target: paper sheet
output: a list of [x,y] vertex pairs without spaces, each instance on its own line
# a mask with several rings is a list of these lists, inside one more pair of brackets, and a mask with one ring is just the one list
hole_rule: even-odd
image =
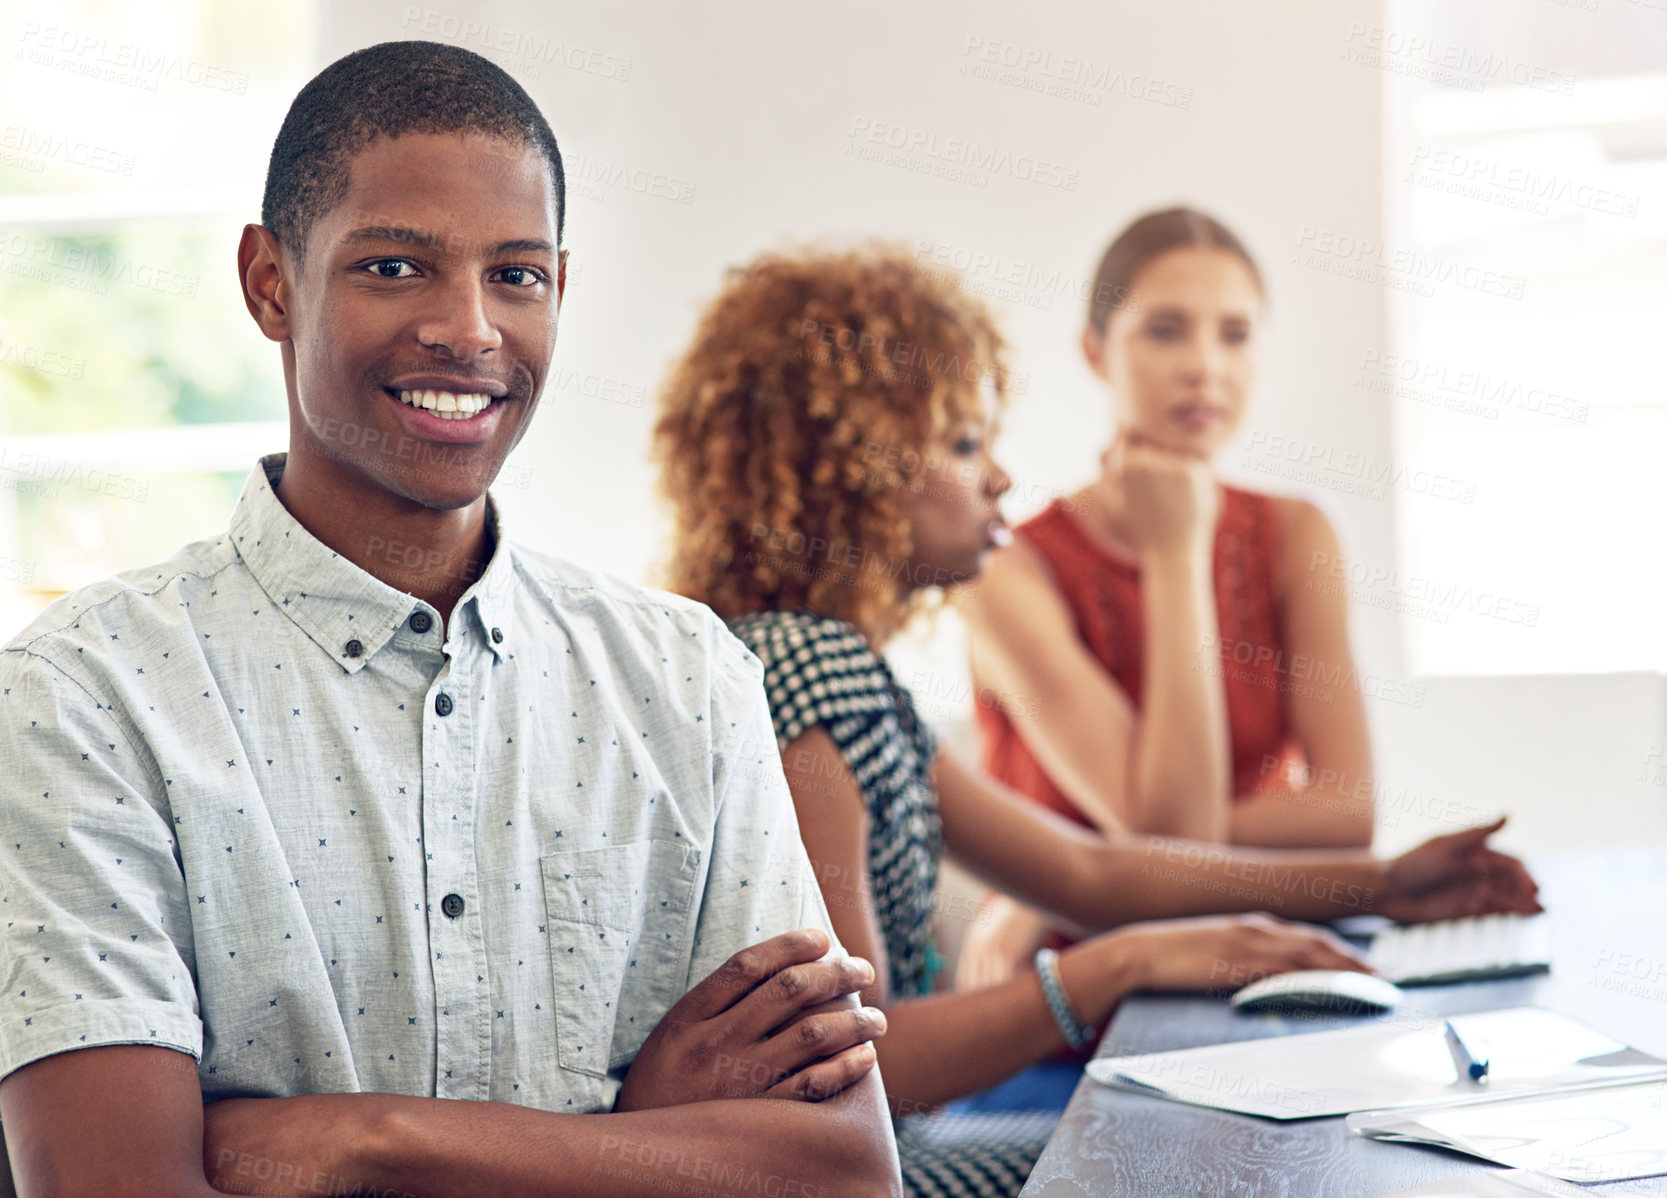
[[1512,1169],[1500,1172],[1472,1173],[1387,1194],[1379,1198],[1588,1198],[1587,1192],[1567,1183],[1532,1172]]
[[1088,1076],[1103,1084],[1152,1092],[1177,1101],[1278,1119],[1300,1118],[1408,1106],[1484,1100],[1502,1095],[1649,1075],[1667,1076],[1667,1063],[1630,1049],[1573,1018],[1534,1007],[1452,1016],[1451,1023],[1480,1056],[1491,1060],[1489,1080],[1480,1086],[1460,1078],[1444,1038],[1440,1020],[1378,1020],[1353,1028],[1254,1040],[1169,1052],[1099,1059],[1087,1065]]
[[1500,1172],[1472,1173],[1387,1194],[1379,1198],[1588,1198],[1587,1191],[1553,1178],[1527,1171],[1511,1169]]
[[1667,1174],[1667,1081],[1659,1080],[1538,1096],[1507,1098],[1485,1104],[1356,1116],[1350,1120],[1351,1129],[1380,1139],[1405,1140],[1453,1148],[1482,1158],[1584,1184]]

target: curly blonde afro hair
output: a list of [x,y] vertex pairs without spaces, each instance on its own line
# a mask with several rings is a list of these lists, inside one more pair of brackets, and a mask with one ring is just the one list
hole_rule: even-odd
[[675,525],[673,548],[662,586],[710,605],[725,620],[755,611],[807,609],[852,623],[877,645],[903,626],[936,590],[911,584],[908,563],[913,546],[904,493],[921,489],[934,441],[956,422],[984,418],[982,389],[993,385],[998,410],[1008,395],[1003,341],[983,303],[962,290],[953,272],[924,270],[902,246],[874,243],[843,251],[802,250],[766,253],[748,266],[727,270],[723,289],[702,314],[693,340],[659,391],[653,450]]

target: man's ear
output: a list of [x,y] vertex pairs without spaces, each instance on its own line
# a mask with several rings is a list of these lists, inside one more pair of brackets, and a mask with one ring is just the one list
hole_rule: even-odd
[[564,248],[558,251],[558,267],[556,284],[557,288],[557,306],[559,307],[564,297],[569,250]]
[[238,250],[239,280],[246,306],[265,337],[275,342],[284,342],[291,338],[288,308],[294,287],[286,275],[286,258],[276,237],[262,225],[248,223],[243,230]]

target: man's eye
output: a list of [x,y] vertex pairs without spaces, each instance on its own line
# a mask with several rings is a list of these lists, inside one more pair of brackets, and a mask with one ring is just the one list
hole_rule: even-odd
[[976,453],[982,444],[978,437],[969,435],[956,440],[952,447],[954,452],[959,455],[966,456]]
[[[377,273],[380,278],[392,279],[414,277],[415,269],[412,263],[403,259],[384,259],[368,264],[366,268]],[[398,273],[403,268],[410,270],[412,274],[404,274]]]
[[1151,338],[1162,341],[1178,340],[1183,334],[1181,327],[1173,325],[1153,325],[1148,327],[1147,333]]
[[497,273],[503,277],[504,281],[515,287],[528,287],[533,286],[543,281],[543,276],[532,268],[517,266],[503,268]]

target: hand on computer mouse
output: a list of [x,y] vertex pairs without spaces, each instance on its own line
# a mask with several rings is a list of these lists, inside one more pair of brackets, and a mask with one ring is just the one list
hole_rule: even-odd
[[1356,951],[1329,930],[1258,914],[1142,922],[1129,925],[1107,935],[1123,938],[1136,946],[1142,988],[1182,990],[1236,989],[1263,976],[1299,970],[1350,970],[1369,973],[1369,966]]

